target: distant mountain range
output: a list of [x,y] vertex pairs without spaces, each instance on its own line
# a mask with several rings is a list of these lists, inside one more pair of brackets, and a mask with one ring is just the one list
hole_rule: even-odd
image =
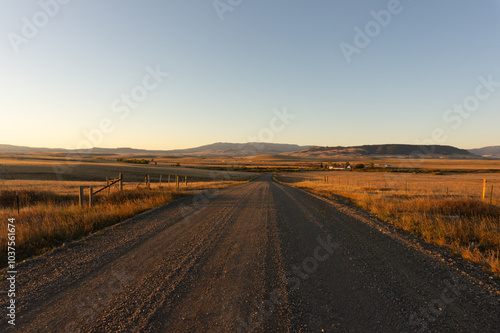
[[383,144],[381,145],[369,145],[346,147],[339,146],[335,147],[322,147],[312,146],[305,150],[298,152],[293,152],[286,154],[291,156],[302,157],[330,158],[337,157],[392,156],[412,157],[437,158],[445,157],[448,158],[478,158],[480,157],[466,150],[450,146],[436,145],[417,145],[395,144]]
[[300,151],[309,148],[309,146],[301,146],[293,144],[261,143],[263,142],[241,143],[219,143],[221,142],[188,149],[171,150],[167,154],[177,154],[201,156],[231,156],[235,157],[242,156],[250,156],[262,154],[278,154],[296,151]]
[[248,156],[263,154],[278,154],[295,151],[300,151],[308,148],[310,146],[301,146],[293,144],[261,143],[262,142],[248,143],[224,143],[221,142],[193,148],[169,150],[152,150],[128,148],[95,148],[78,150],[73,150],[54,148],[38,148],[0,144],[0,153],[7,154],[44,153],[83,154],[81,155],[92,154],[97,154],[104,155],[115,154],[119,155],[126,154],[157,155],[178,155],[201,156],[214,157],[225,156],[229,157]]
[[320,159],[340,157],[367,157],[371,156],[378,157],[395,156],[404,157],[412,156],[430,158],[479,158],[483,157],[492,158],[500,158],[500,146],[488,147],[469,150],[460,149],[452,146],[434,145],[428,145],[424,146],[418,145],[394,144],[369,145],[345,147],[339,146],[334,147],[308,146],[301,146],[293,144],[263,143],[233,143],[220,142],[198,147],[186,149],[164,150],[152,150],[128,148],[100,148],[84,149],[79,151],[74,150],[51,148],[38,148],[0,144],[0,154],[52,153],[69,154],[129,155],[129,154],[153,156],[163,155],[186,156],[215,157],[241,157],[259,155],[277,155]]
[[500,146],[491,146],[487,147],[473,149],[468,150],[477,155],[482,156],[488,158],[500,158]]

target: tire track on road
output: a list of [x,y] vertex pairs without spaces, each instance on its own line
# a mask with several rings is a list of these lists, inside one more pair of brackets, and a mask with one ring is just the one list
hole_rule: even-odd
[[[500,297],[426,253],[416,251],[409,238],[402,241],[374,220],[342,205],[272,181],[270,175],[265,175],[249,184],[220,191],[204,205],[186,204],[188,200],[182,200],[103,231],[101,236],[95,235],[79,246],[66,247],[19,265],[21,273],[20,290],[23,305],[18,328],[25,332],[199,332],[337,332],[370,331],[393,332],[426,330],[444,332],[476,331],[497,332],[500,322],[497,311]],[[456,297],[451,298],[446,288],[456,288]],[[442,304],[444,294],[451,301]],[[441,302],[443,309],[432,308]]]

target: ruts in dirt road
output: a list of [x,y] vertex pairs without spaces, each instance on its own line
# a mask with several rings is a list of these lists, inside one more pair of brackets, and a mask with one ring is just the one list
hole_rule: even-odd
[[[135,217],[82,240],[68,244],[51,252],[18,265],[18,290],[16,327],[8,326],[5,313],[0,320],[0,331],[39,332],[428,332],[500,332],[500,295],[496,287],[473,277],[447,262],[446,258],[423,249],[374,218],[362,212],[273,181],[272,175],[265,175],[252,182],[223,190],[216,190],[181,199]],[[6,313],[6,300],[2,298],[2,309]],[[5,291],[8,283],[4,278],[1,287]]]

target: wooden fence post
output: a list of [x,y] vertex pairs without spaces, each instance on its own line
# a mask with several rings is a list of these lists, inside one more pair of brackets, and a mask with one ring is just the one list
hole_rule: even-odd
[[110,194],[109,179],[109,177],[106,177],[106,186],[108,186],[108,195],[107,193],[108,197]]
[[162,176],[163,175],[160,175],[159,181],[159,185],[161,188]]
[[93,188],[91,185],[89,188],[89,208],[92,208],[93,204]]
[[483,182],[483,194],[482,198],[484,202],[485,199],[486,189],[486,179],[484,179]]
[[18,190],[16,190],[16,195],[17,211],[19,215],[20,209],[20,203]]
[[79,206],[82,207],[83,207],[84,199],[84,188],[85,187],[81,186],[79,188]]
[[176,188],[179,189],[179,177],[180,176],[176,175]]
[[185,176],[185,185],[187,188],[188,183],[187,176]]
[[121,172],[119,174],[119,179],[120,179],[119,183],[119,187],[120,191],[123,191],[123,176]]

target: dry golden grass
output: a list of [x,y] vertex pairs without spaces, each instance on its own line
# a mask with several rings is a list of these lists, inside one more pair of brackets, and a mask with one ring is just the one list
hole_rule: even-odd
[[[278,176],[278,179],[309,191],[331,198],[346,197],[358,206],[403,229],[422,237],[428,242],[447,247],[463,257],[480,264],[488,271],[500,276],[500,206],[500,174],[456,174],[450,175],[385,173],[375,172],[355,172],[341,171],[339,172],[317,172],[294,175],[290,174]],[[487,199],[482,202],[483,179],[487,179]],[[494,196],[490,197],[492,184]],[[328,184],[324,181],[328,175]]]
[[[21,259],[42,253],[65,242],[75,240],[141,212],[195,191],[203,189],[225,187],[240,183],[253,177],[253,173],[247,173],[179,167],[164,163],[141,165],[116,161],[116,156],[80,156],[67,157],[60,154],[27,154],[25,155],[0,155],[0,221],[4,221],[0,227],[0,263],[4,266],[6,262],[6,252],[7,218],[16,218],[16,243],[17,259]],[[124,176],[124,192],[119,192],[116,184],[107,197],[107,189],[96,195],[94,208],[90,209],[78,207],[79,186],[93,187],[94,191],[106,185],[105,177],[116,178],[120,172]],[[146,174],[150,177],[151,187],[147,189],[143,181]],[[16,208],[17,193],[19,194],[20,210],[19,215]],[[179,175],[180,188],[175,187],[175,175]],[[188,185],[184,183],[187,175]],[[87,197],[88,190],[84,190]]]
[[[11,193],[17,191],[21,193],[34,192],[40,192],[46,195],[48,191],[59,195],[78,196],[80,186],[93,187],[94,191],[106,185],[106,181],[67,181],[45,180],[4,180],[0,182],[0,207],[2,206],[1,202],[6,193]],[[191,181],[188,176],[188,184],[186,188],[184,177],[180,177],[180,190],[193,190],[228,186],[241,183],[243,181],[231,180],[205,181]],[[175,187],[175,177],[171,176],[170,183],[167,182],[168,178],[164,176],[160,187],[159,179],[151,180],[151,188],[162,188],[166,189]],[[124,189],[135,189],[140,183],[140,188],[145,188],[145,182],[124,182]],[[118,185],[116,184],[112,187],[112,192],[117,190]]]
[[[10,156],[0,155],[0,188],[6,180],[14,179],[35,181],[40,180],[65,181],[102,181],[107,177],[116,178],[121,171],[126,182],[140,182],[147,173],[153,182],[159,182],[160,174],[165,182],[168,175],[188,176],[189,180],[204,181],[210,181],[215,179],[236,180],[243,180],[251,178],[254,174],[242,172],[210,170],[190,167],[184,167],[182,159],[175,159],[170,163],[157,161],[158,164],[136,164],[117,161],[118,156],[98,157],[73,157],[65,158],[49,155],[27,154],[29,155]],[[175,167],[176,161],[181,161],[181,167]]]
[[[178,191],[174,183],[166,184],[151,184],[151,188],[146,188],[143,183],[138,189],[138,183],[126,184],[123,193],[113,188],[110,196],[106,195],[106,190],[95,196],[95,203],[92,209],[85,207],[81,208],[78,204],[78,187],[82,185],[90,185],[95,186],[94,190],[106,184],[102,182],[85,182],[25,181],[12,180],[5,183],[0,198],[0,221],[4,221],[0,227],[0,259],[1,267],[6,266],[7,242],[7,218],[16,218],[16,259],[20,260],[43,253],[66,242],[78,239],[144,211],[156,207],[194,191],[204,189],[226,187],[244,183],[240,181],[217,181],[205,182],[181,183]],[[19,191],[21,208],[18,215],[15,205],[16,191]]]
[[431,170],[500,170],[500,160],[462,159],[464,160],[456,159],[427,159],[419,158],[415,159],[401,158],[382,158],[378,159],[368,158],[350,160],[345,158],[341,160],[337,160],[337,162],[351,161],[351,164],[360,163],[368,164],[372,162],[378,167],[383,167],[386,165],[390,165],[394,168],[424,169]]
[[[129,190],[121,193],[116,192],[108,197],[96,197],[96,202],[92,210],[86,207],[82,208],[75,204],[75,200],[64,195],[58,195],[52,192],[45,193],[35,192],[40,197],[45,197],[45,201],[41,200],[27,207],[22,208],[19,214],[13,208],[5,208],[0,210],[0,220],[5,221],[9,218],[16,218],[16,254],[18,260],[42,253],[66,242],[77,239],[132,216],[140,212],[162,204],[180,196],[179,192],[154,190]],[[1,237],[0,242],[0,256],[3,267],[6,263],[5,257],[7,244],[6,237]],[[5,222],[0,226],[2,235],[7,235],[7,226]]]

